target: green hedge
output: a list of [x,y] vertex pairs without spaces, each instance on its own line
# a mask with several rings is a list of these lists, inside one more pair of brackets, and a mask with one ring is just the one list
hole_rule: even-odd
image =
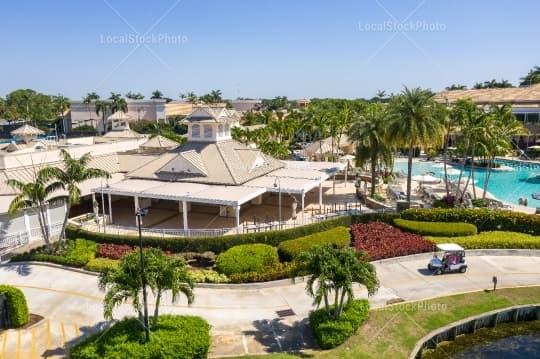
[[30,318],[27,302],[24,294],[21,290],[15,287],[7,285],[0,285],[0,292],[5,294],[8,313],[8,318],[10,327],[17,328],[22,326],[28,322]]
[[540,236],[534,236],[522,233],[498,231],[486,231],[476,235],[461,237],[427,237],[427,239],[435,243],[445,243],[452,242],[460,245],[466,249],[540,249]]
[[290,278],[290,274],[293,268],[293,263],[278,263],[277,265],[262,272],[248,272],[244,273],[234,274],[230,276],[230,281],[234,283],[244,283],[263,282],[284,279]]
[[465,236],[477,234],[477,227],[473,224],[461,222],[434,222],[414,221],[397,218],[394,221],[394,225],[404,230],[422,235],[441,236]]
[[313,246],[319,245],[323,245],[327,243],[331,243],[340,248],[346,247],[349,245],[351,236],[348,228],[341,226],[335,228],[295,239],[281,242],[278,247],[278,252],[279,256],[282,261],[292,261],[298,254],[307,250]]
[[71,348],[70,355],[72,359],[103,359],[132,358],[136,359],[147,358],[173,358],[196,359],[206,358],[210,347],[210,326],[203,318],[192,316],[160,315],[157,330],[150,332],[150,339],[149,343],[144,343],[144,333],[139,322],[136,318],[128,318],[114,324],[110,329],[94,334]]
[[275,248],[266,244],[246,244],[233,247],[222,253],[218,257],[216,261],[216,270],[220,273],[230,276],[233,274],[237,274],[251,272],[261,273],[275,266],[279,263],[279,257]]
[[48,246],[44,246],[33,249],[29,252],[12,257],[10,261],[38,261],[49,262],[67,266],[80,267],[84,267],[88,262],[90,260],[94,258],[97,247],[97,243],[93,241],[78,238],[74,240],[68,240],[65,244],[65,248],[59,249],[57,254],[50,254]]
[[[391,213],[371,213],[367,214],[348,216],[343,216],[307,225],[279,231],[271,231],[215,237],[188,238],[184,237],[143,237],[143,241],[146,246],[159,248],[166,251],[170,251],[174,253],[189,252],[201,252],[211,251],[217,254],[237,245],[253,243],[261,243],[276,246],[283,241],[298,238],[330,229],[339,226],[347,227],[351,224],[356,223],[364,223],[372,221],[380,221],[391,224],[393,219],[399,215]],[[139,241],[138,236],[134,235],[119,235],[86,231],[68,224],[66,231],[68,238],[83,238],[100,243],[106,243],[127,244],[133,246],[138,245]]]
[[120,260],[105,258],[94,258],[90,260],[89,260],[84,267],[84,269],[95,272],[97,272],[101,273],[111,269],[115,269],[119,267]]
[[480,232],[485,231],[506,231],[526,233],[536,235],[540,235],[540,215],[527,214],[516,212],[487,209],[465,209],[455,208],[453,209],[409,209],[401,212],[401,218],[409,220],[437,222],[462,222],[474,224]]
[[329,318],[324,308],[311,312],[309,316],[310,326],[314,335],[322,349],[331,349],[341,344],[356,332],[357,329],[368,316],[369,312],[369,302],[365,299],[353,300],[353,301],[346,305],[340,318],[336,320]]

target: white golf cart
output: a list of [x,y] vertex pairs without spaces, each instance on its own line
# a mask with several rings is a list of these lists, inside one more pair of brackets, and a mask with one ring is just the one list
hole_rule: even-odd
[[456,272],[465,273],[467,269],[467,264],[465,260],[465,249],[458,245],[453,243],[437,244],[436,246],[436,250],[427,267],[429,271],[436,275],[445,273]]

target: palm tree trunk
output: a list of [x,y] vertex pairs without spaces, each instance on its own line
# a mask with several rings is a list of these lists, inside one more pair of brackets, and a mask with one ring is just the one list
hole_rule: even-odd
[[372,155],[371,160],[371,184],[370,195],[373,199],[375,194],[376,180],[376,155]]
[[344,303],[346,292],[344,289],[341,294],[341,296],[339,306],[339,310],[335,319],[339,319],[340,318],[344,308]]
[[65,239],[65,229],[66,229],[69,217],[69,215],[71,207],[71,202],[70,200],[66,200],[66,212],[62,226],[59,236],[58,242],[60,243],[61,240]]
[[409,147],[408,159],[408,163],[407,182],[407,202],[409,202],[410,204],[411,198],[411,190],[412,170],[413,150],[413,146],[411,143]]
[[161,292],[159,289],[156,296],[155,308],[154,313],[152,326],[152,330],[156,330],[158,321],[158,318],[159,314],[158,314],[161,296]]
[[329,318],[330,316],[330,311],[328,298],[328,294],[326,291],[323,297],[324,297],[325,310],[328,316]]
[[339,288],[336,287],[334,290],[335,291],[334,306],[334,314],[333,312],[334,319],[337,319],[338,317],[338,313],[339,307],[338,309],[339,301]]
[[495,156],[491,156],[493,157],[488,161],[488,164],[486,170],[486,176],[484,182],[483,192],[482,196],[482,200],[485,200],[486,196],[486,194],[490,178],[491,173],[492,171],[492,167],[494,163]]
[[472,179],[473,197],[475,199],[477,198],[476,193],[476,187],[474,183],[474,178],[475,160],[475,148],[473,145],[473,148],[471,160],[471,169],[470,178]]

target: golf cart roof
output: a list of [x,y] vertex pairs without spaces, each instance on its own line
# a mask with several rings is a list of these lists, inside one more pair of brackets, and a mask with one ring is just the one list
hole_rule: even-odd
[[454,243],[445,243],[443,244],[437,244],[437,248],[442,251],[464,251],[464,248]]

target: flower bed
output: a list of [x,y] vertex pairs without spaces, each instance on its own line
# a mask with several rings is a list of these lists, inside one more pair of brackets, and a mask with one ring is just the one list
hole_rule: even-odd
[[371,223],[351,225],[351,231],[353,238],[353,245],[356,250],[365,251],[369,256],[371,260],[376,260],[420,253],[428,252],[433,250],[433,243],[425,239],[420,235],[404,232],[388,224],[379,222],[371,222]]

